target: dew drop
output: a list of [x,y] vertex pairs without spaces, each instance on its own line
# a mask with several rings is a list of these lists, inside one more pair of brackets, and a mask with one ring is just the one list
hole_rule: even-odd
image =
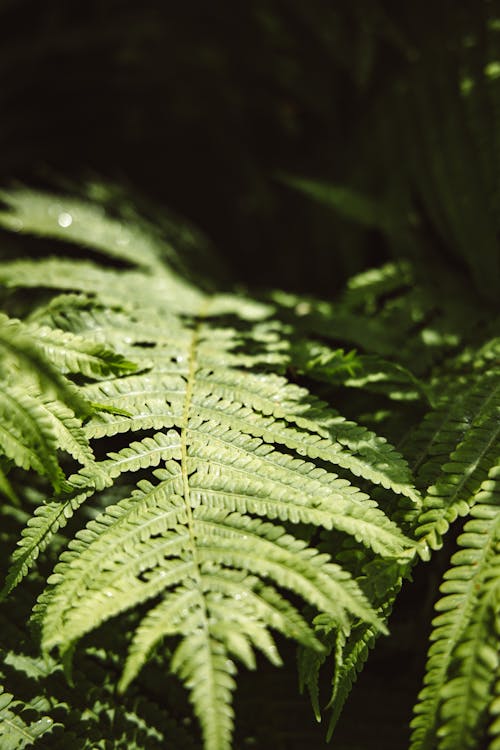
[[61,212],[58,216],[58,223],[60,227],[65,228],[70,227],[73,222],[73,218],[71,214],[67,212]]

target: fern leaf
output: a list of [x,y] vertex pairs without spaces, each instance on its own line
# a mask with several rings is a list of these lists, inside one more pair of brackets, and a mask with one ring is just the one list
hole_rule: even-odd
[[35,563],[40,553],[44,551],[54,535],[64,527],[75,511],[94,491],[94,486],[85,493],[81,493],[70,500],[63,502],[50,502],[38,507],[22,532],[22,535],[12,556],[12,562],[2,590],[0,594],[1,599],[5,598],[24,578]]
[[40,474],[48,477],[56,490],[60,488],[62,479],[62,473],[56,456],[57,438],[53,422],[46,409],[40,404],[38,400],[18,387],[0,386],[0,447],[4,455],[11,460],[18,466],[26,470],[32,468]]
[[67,406],[59,401],[52,401],[47,399],[37,398],[38,404],[48,417],[53,427],[56,442],[58,447],[68,453],[77,461],[83,465],[91,464],[94,460],[94,455],[87,439],[81,422]]
[[59,259],[54,257],[39,261],[23,260],[2,263],[0,270],[0,283],[9,288],[41,288],[64,290],[98,296],[100,302],[110,307],[124,308],[128,306],[139,308],[143,300],[150,298],[152,304],[156,300],[158,306],[161,310],[165,303],[165,294],[170,299],[169,308],[181,314],[185,311],[198,309],[204,296],[193,287],[167,272],[160,265],[156,270],[157,276],[142,274],[137,271],[118,271],[101,267],[91,261]]
[[176,455],[180,452],[178,434],[172,432],[168,434],[160,433],[151,438],[146,437],[142,442],[135,441],[119,452],[111,452],[108,458],[101,462],[95,463],[70,478],[65,485],[65,493],[59,501],[55,501],[39,506],[23,531],[17,547],[12,557],[12,563],[0,596],[4,598],[17,586],[49,543],[54,535],[63,528],[82,504],[97,491],[111,485],[113,480],[123,473],[130,472],[157,465],[160,461]]
[[137,367],[134,363],[127,361],[124,357],[105,347],[86,338],[44,326],[36,326],[31,323],[26,325],[26,330],[36,341],[39,348],[59,371],[65,373],[77,373],[93,379],[107,376],[111,374],[121,374],[135,371]]
[[190,691],[192,703],[202,728],[206,750],[223,750],[231,746],[234,713],[231,704],[231,695],[235,688],[234,676],[236,669],[232,660],[228,658],[226,650],[222,644],[206,634],[207,628],[202,613],[197,611],[197,618],[190,618],[191,631],[183,640],[175,652],[172,662],[172,670],[179,675]]
[[[120,687],[124,690],[165,637],[178,639],[171,665],[187,686],[208,749],[228,750],[234,725],[231,704],[237,662],[253,668],[257,650],[275,664],[280,663],[271,632],[277,631],[313,650],[321,651],[319,640],[298,609],[297,598],[329,619],[344,640],[366,626],[385,633],[385,614],[377,613],[378,601],[349,567],[302,538],[301,523],[311,527],[305,536],[312,540],[316,528],[333,529],[353,544],[352,557],[406,564],[414,556],[414,544],[376,501],[371,490],[379,488],[392,505],[419,508],[420,499],[406,461],[386,440],[338,413],[335,409],[282,375],[292,364],[299,310],[293,326],[281,320],[278,305],[228,294],[208,295],[187,283],[159,261],[155,251],[133,269],[107,266],[105,256],[129,260],[114,247],[106,217],[94,218],[101,237],[90,236],[88,243],[104,257],[101,263],[59,258],[4,263],[0,269],[0,283],[9,288],[43,287],[56,296],[33,313],[28,325],[63,370],[80,375],[79,396],[102,407],[86,421],[82,431],[97,457],[63,482],[59,494],[34,514],[15,553],[6,588],[16,584],[51,538],[90,496],[106,508],[77,533],[63,553],[36,608],[35,618],[41,629],[43,650],[58,648],[67,666],[78,640],[111,619],[141,607],[145,614],[132,641]],[[80,242],[83,208],[63,209],[74,220],[57,229],[57,216],[48,219],[28,195],[16,194],[14,210],[27,230]],[[55,441],[84,460],[82,435],[57,406],[48,417],[59,420]],[[132,491],[120,477],[126,472],[143,474]],[[353,324],[368,341],[371,334],[353,315]],[[129,361],[140,363],[140,370],[127,369]],[[379,329],[383,349],[388,329]]]
[[10,210],[0,212],[0,225],[19,231],[19,226],[25,232],[57,239],[98,250],[107,256],[126,261],[135,266],[154,267],[158,258],[158,249],[154,246],[152,239],[134,227],[108,217],[100,206],[76,199],[32,191],[25,189],[20,189],[16,191],[2,192],[0,196]]
[[19,701],[15,701],[11,694],[5,692],[0,685],[0,740],[3,750],[21,750],[32,745],[41,737],[51,731],[54,725],[53,719],[48,716],[43,716],[27,725],[16,710],[24,708]]
[[[34,378],[42,392],[55,396],[68,406],[77,414],[81,416],[88,416],[92,409],[68,380],[61,376],[60,372],[56,369],[38,346],[35,338],[30,328],[17,319],[10,318],[0,313],[0,349],[6,351],[10,358],[24,366],[23,372],[28,373]],[[5,370],[7,364],[4,359],[1,363],[2,370]]]
[[[436,482],[428,488],[418,526],[417,535],[434,549],[438,549],[442,544],[442,537],[451,523],[460,515],[466,515],[475,501],[475,497],[490,468],[494,466],[497,455],[497,443],[500,432],[500,383],[498,375],[493,372],[483,377],[477,387],[473,389],[471,396],[475,409],[471,420],[466,411],[462,418],[465,422],[465,433],[463,438],[449,456],[451,460],[447,461],[441,443],[437,444],[439,459],[442,463],[441,470]],[[449,438],[448,432],[443,425],[438,434],[444,433]]]
[[437,747],[441,750],[474,750],[481,735],[491,700],[491,691],[498,666],[497,634],[498,600],[500,520],[500,502],[499,469],[495,468],[490,471],[490,478],[484,481],[464,530],[458,541],[461,548],[452,558],[452,566],[445,575],[441,590],[444,596],[435,607],[439,614],[434,620],[425,678],[412,724],[413,729],[411,750],[425,750]]
[[[132,497],[119,503],[77,535],[50,581],[54,585],[41,602],[39,616],[43,626],[43,647],[67,649],[85,633],[127,609],[162,593],[166,609],[190,579],[197,586],[197,609],[214,610],[213,625],[193,642],[178,623],[176,634],[183,636],[179,653],[194,649],[214,666],[208,678],[214,687],[208,694],[199,690],[201,664],[195,657],[174,661],[186,681],[207,742],[228,742],[232,725],[230,702],[234,676],[228,674],[229,654],[252,666],[252,646],[275,658],[267,629],[277,627],[292,637],[304,637],[297,628],[297,617],[258,621],[256,599],[246,616],[235,622],[234,596],[228,606],[211,604],[211,578],[216,574],[215,589],[220,592],[222,570],[247,571],[301,595],[307,601],[329,614],[347,632],[352,617],[372,622],[377,630],[383,628],[349,574],[273,524],[249,518],[247,514],[337,527],[384,554],[401,554],[412,546],[367,496],[310,461],[287,455],[272,447],[281,445],[329,462],[414,497],[406,465],[384,441],[340,417],[298,388],[275,376],[217,367],[217,352],[204,345],[212,330],[199,326],[190,349],[156,352],[157,374],[145,373],[85,386],[85,397],[129,411],[131,416],[96,414],[87,425],[88,437],[153,427],[178,436],[176,452],[171,450],[164,469],[154,471],[158,484],[141,481]],[[173,628],[161,605],[141,629],[121,685],[126,686],[154,645]],[[256,619],[250,633],[242,628],[244,619]],[[213,358],[211,370],[201,364],[206,353]],[[138,460],[124,448],[122,460]],[[201,365],[194,366],[194,346]],[[226,689],[217,692],[219,681]]]
[[[196,376],[192,396],[193,405],[202,420],[216,422],[238,433],[245,432],[262,439],[269,444],[280,444],[312,459],[321,459],[348,470],[354,474],[418,501],[418,495],[412,488],[411,477],[405,462],[392,446],[366,429],[346,420],[317,401],[307,402],[304,390],[294,386],[286,386],[286,381],[271,375],[256,375],[227,371],[228,385],[219,381],[221,374],[212,375],[202,370]],[[105,404],[110,402],[135,414],[145,404],[152,409],[162,405],[165,398],[170,406],[167,426],[181,425],[183,410],[183,399],[186,389],[185,366],[172,369],[173,374],[152,379],[148,374],[133,376],[109,383],[96,383],[87,387],[84,392],[90,400]],[[257,385],[257,381],[262,393],[270,393],[267,397],[258,395]],[[255,389],[255,396],[249,388],[251,384]],[[147,421],[139,425],[146,427]]]

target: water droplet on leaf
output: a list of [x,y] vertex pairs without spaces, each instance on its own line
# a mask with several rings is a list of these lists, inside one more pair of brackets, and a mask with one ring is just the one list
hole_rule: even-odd
[[65,228],[70,227],[73,222],[73,218],[71,214],[67,212],[61,212],[58,217],[58,223],[60,227]]

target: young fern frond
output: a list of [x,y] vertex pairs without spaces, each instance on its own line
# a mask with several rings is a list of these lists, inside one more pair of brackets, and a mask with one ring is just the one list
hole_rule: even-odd
[[[276,305],[228,295],[209,295],[188,284],[155,258],[163,257],[160,246],[152,248],[141,268],[118,270],[102,264],[60,259],[6,262],[0,270],[0,282],[9,287],[43,286],[57,294],[31,317],[45,340],[61,343],[60,365],[94,379],[79,386],[82,397],[98,406],[82,428],[97,457],[64,481],[60,494],[38,510],[24,532],[5,588],[10,589],[83,502],[103,503],[111,486],[118,497],[69,542],[38,604],[36,615],[45,652],[57,646],[67,662],[77,642],[90,631],[128,610],[150,607],[136,631],[120,685],[124,690],[165,637],[176,636],[177,644],[170,665],[186,685],[201,726],[207,750],[230,748],[233,724],[232,701],[237,661],[253,668],[256,648],[276,664],[280,661],[270,631],[276,630],[314,650],[322,647],[297,607],[297,596],[328,618],[345,638],[364,623],[383,633],[386,626],[374,607],[378,606],[345,566],[309,543],[314,528],[333,529],[353,542],[353,555],[410,561],[415,546],[369,494],[377,486],[398,502],[418,508],[420,500],[404,458],[384,439],[344,417],[305,388],[283,377],[296,345],[294,327],[278,319]],[[28,231],[76,241],[82,238],[41,213],[29,194],[20,194],[11,202]],[[117,350],[125,360],[108,358],[110,369],[93,370],[92,354],[101,348]],[[99,241],[92,234],[88,243],[104,255],[112,230],[99,215]],[[63,352],[81,338],[95,343],[73,360]],[[58,202],[62,214],[85,216],[82,208]],[[121,477],[141,472],[133,492]],[[299,522],[311,528],[307,539],[293,533]],[[139,364],[136,373],[129,372],[127,361]],[[115,243],[109,255],[116,259],[120,254]]]

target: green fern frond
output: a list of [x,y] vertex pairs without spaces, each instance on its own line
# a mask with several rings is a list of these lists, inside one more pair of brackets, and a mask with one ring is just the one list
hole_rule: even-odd
[[0,741],[2,750],[21,750],[34,744],[41,737],[45,735],[52,730],[54,726],[54,722],[52,718],[48,716],[43,716],[27,724],[23,719],[20,712],[27,707],[22,702],[14,700],[12,695],[4,691],[3,687],[0,685]]
[[33,469],[42,476],[47,476],[57,491],[61,486],[63,475],[57,459],[56,451],[58,442],[51,413],[43,407],[39,400],[28,393],[22,388],[14,386],[2,385],[0,389],[0,449],[3,455],[10,459],[19,467],[26,470]]
[[0,212],[0,224],[15,231],[21,231],[55,239],[100,251],[106,256],[126,261],[134,266],[154,267],[157,263],[159,253],[152,240],[142,232],[136,231],[134,225],[125,225],[121,222],[107,216],[101,206],[77,199],[37,192],[26,189],[0,193],[0,197],[10,210]]
[[127,360],[123,356],[88,338],[80,336],[45,326],[38,326],[28,323],[25,327],[26,331],[36,340],[38,347],[58,370],[63,373],[80,374],[92,379],[100,378],[113,374],[126,374],[137,370],[137,365]]
[[87,438],[81,422],[67,406],[63,402],[50,400],[39,397],[37,400],[40,408],[45,411],[53,427],[56,443],[59,449],[66,452],[82,465],[86,465],[94,462],[94,455]]
[[139,308],[143,300],[150,299],[152,305],[155,300],[160,311],[164,308],[173,309],[179,314],[197,309],[203,296],[192,286],[158,266],[154,277],[132,270],[114,270],[90,261],[80,260],[68,260],[64,258],[50,257],[40,261],[26,260],[3,262],[0,268],[0,283],[8,288],[42,288],[83,293],[90,296],[97,295],[102,304],[120,308],[129,306]]
[[89,405],[67,379],[64,378],[37,344],[37,340],[28,326],[23,322],[0,313],[0,353],[3,349],[3,355],[0,359],[0,366],[3,377],[7,378],[13,367],[22,368],[23,376],[31,378],[37,383],[41,391],[58,398],[80,416],[87,416],[92,411]]
[[428,482],[430,477],[437,476],[433,484],[428,487],[418,525],[416,535],[433,549],[438,549],[442,544],[442,538],[449,526],[458,516],[467,514],[474,503],[476,494],[491,467],[495,465],[498,448],[498,437],[500,433],[500,377],[494,370],[483,375],[464,398],[443,417],[441,411],[430,419],[426,426],[435,428],[437,420],[438,430],[432,429],[425,450],[430,457],[420,470],[421,481]]
[[416,400],[426,395],[423,384],[405,367],[372,355],[360,355],[352,351],[347,354],[341,349],[334,349],[318,342],[305,340],[299,342],[294,346],[291,358],[292,364],[299,374],[303,374],[314,380],[327,383],[332,386],[339,385],[350,388],[357,388],[383,394],[394,400]]
[[[152,438],[146,437],[142,442],[135,441],[118,453],[110,452],[109,458],[99,462],[93,462],[77,474],[73,475],[66,481],[64,497],[59,501],[49,502],[39,506],[23,531],[17,547],[13,554],[10,568],[0,596],[4,597],[17,586],[50,542],[53,536],[63,528],[82,504],[96,492],[110,486],[115,478],[126,472],[133,472],[156,465],[161,461],[180,453],[178,433],[171,433],[159,433]],[[71,441],[67,441],[66,450],[71,446]]]
[[[321,721],[322,709],[319,700],[319,670],[331,659],[333,663],[330,697],[325,707],[330,713],[327,732],[327,742],[331,739],[344,706],[353,686],[380,634],[380,629],[368,622],[358,622],[349,634],[341,630],[329,615],[319,615],[314,619],[315,633],[325,648],[324,652],[314,652],[309,649],[302,649],[299,653],[299,673],[301,690],[307,689],[310,696],[313,709],[317,720]],[[411,562],[402,564],[394,559],[376,558],[367,564],[361,562],[362,572],[362,587],[369,600],[375,605],[378,616],[383,623],[387,622],[404,579],[408,576],[411,569]],[[339,554],[339,559],[353,557],[352,550]],[[347,540],[346,547],[351,543]]]
[[[75,645],[84,635],[131,609],[147,608],[132,643],[120,686],[125,689],[166,636],[179,639],[170,665],[187,685],[208,749],[221,750],[230,746],[233,722],[231,702],[237,661],[253,668],[255,650],[280,663],[271,633],[275,630],[315,651],[322,647],[295,604],[297,596],[329,619],[345,639],[364,625],[385,633],[385,617],[375,612],[378,605],[348,568],[293,533],[294,526],[306,524],[311,539],[315,528],[333,529],[353,543],[353,556],[408,561],[414,556],[414,544],[373,498],[372,489],[378,487],[395,502],[419,507],[420,498],[405,460],[385,439],[349,420],[307,390],[284,377],[297,342],[295,327],[278,318],[276,305],[230,295],[207,295],[184,281],[159,262],[139,270],[119,269],[87,261],[56,259],[6,262],[0,269],[0,283],[13,288],[41,286],[54,291],[54,298],[34,308],[29,325],[54,349],[59,366],[84,379],[78,391],[85,400],[99,406],[82,427],[96,457],[63,482],[60,493],[34,513],[17,548],[4,592],[16,585],[51,539],[86,501],[102,507],[111,488],[117,499],[70,540],[39,602],[35,615],[45,652],[57,646],[68,666]],[[131,493],[122,475],[144,472]],[[41,230],[59,238],[69,226],[54,231],[54,222]],[[31,206],[29,230],[34,232],[38,215]],[[75,458],[83,447],[76,437],[71,446]],[[50,413],[68,427],[59,408]],[[137,362],[140,369],[130,373],[128,362]]]
[[484,731],[499,663],[498,656],[498,613],[500,562],[500,502],[499,467],[490,470],[489,478],[484,481],[458,543],[461,549],[452,557],[452,566],[446,573],[440,590],[445,595],[436,605],[438,616],[434,619],[424,685],[415,708],[411,750],[452,750],[473,750]]

